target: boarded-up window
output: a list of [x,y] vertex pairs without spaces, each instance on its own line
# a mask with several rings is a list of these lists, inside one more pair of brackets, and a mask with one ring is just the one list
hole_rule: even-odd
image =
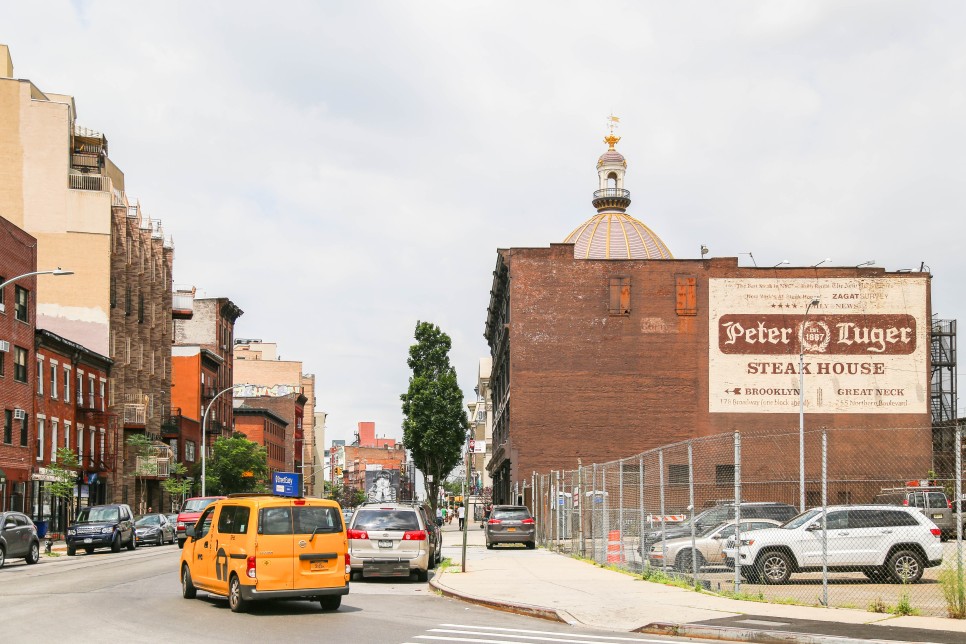
[[612,315],[629,315],[630,311],[630,277],[611,277],[609,289],[609,313]]
[[723,486],[732,486],[735,481],[735,466],[732,464],[725,464],[721,465],[716,465],[716,485]]
[[697,313],[696,290],[696,277],[676,276],[676,314],[683,316],[695,316]]
[[668,481],[671,486],[681,486],[688,485],[690,476],[689,466],[686,464],[670,464],[668,467]]

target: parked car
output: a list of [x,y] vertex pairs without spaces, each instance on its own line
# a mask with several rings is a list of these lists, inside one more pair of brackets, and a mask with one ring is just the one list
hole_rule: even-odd
[[344,523],[348,526],[351,521],[354,510],[350,508],[342,508],[342,512]]
[[228,599],[229,608],[234,612],[243,612],[251,602],[260,600],[305,599],[319,601],[323,610],[338,610],[343,596],[349,593],[349,564],[346,546],[346,535],[340,505],[329,499],[280,497],[262,494],[242,495],[238,494],[209,504],[200,515],[198,521],[185,529],[186,542],[179,563],[183,598],[193,599],[199,589]]
[[396,502],[370,502],[357,507],[347,533],[352,574],[356,577],[408,577],[414,572],[420,581],[428,580],[428,571],[434,567],[441,555],[440,544],[431,541],[439,532],[435,525],[430,522],[423,506],[418,503],[400,501]]
[[35,564],[39,561],[40,555],[39,539],[36,527],[27,515],[14,511],[0,512],[0,568],[2,568],[8,559],[24,558],[27,564]]
[[[657,567],[672,567],[679,571],[688,573],[709,566],[724,566],[723,550],[727,540],[735,536],[735,521],[733,520],[711,528],[696,536],[693,550],[691,535],[653,544],[649,556],[650,566]],[[753,519],[748,521],[742,520],[740,531],[742,535],[750,531],[776,527],[781,525],[780,521],[769,519]],[[693,567],[696,561],[697,567]]]
[[175,531],[176,536],[177,534],[177,529],[178,513],[176,512],[174,513],[166,513],[165,516],[172,527]]
[[505,505],[495,505],[491,507],[490,517],[485,524],[484,536],[487,548],[492,549],[496,544],[515,543],[522,543],[529,549],[535,548],[535,522],[527,506]]
[[75,556],[77,548],[83,548],[89,555],[97,548],[110,547],[112,552],[119,552],[122,546],[126,546],[128,550],[134,550],[137,545],[133,514],[128,504],[109,504],[81,508],[75,521],[68,527],[65,538],[68,556]]
[[[871,580],[879,582],[890,580],[900,583],[916,583],[921,577],[925,568],[938,566],[942,563],[943,547],[940,541],[940,529],[928,518],[916,509],[902,506],[864,505],[860,506],[828,506],[826,520],[827,568],[832,571],[862,572]],[[823,548],[822,508],[815,508],[801,514],[779,528],[760,530],[743,535],[737,549],[737,559],[743,577],[752,583],[780,584],[787,582],[792,574],[799,572],[813,572],[822,570]],[[733,544],[725,549],[725,560],[734,563],[736,550]]]
[[175,532],[175,526],[169,522],[167,516],[163,514],[156,513],[154,514],[146,514],[136,519],[135,524],[135,529],[136,540],[139,545],[143,543],[149,543],[160,546],[166,543],[174,543],[176,539]]
[[183,548],[186,540],[186,527],[195,523],[202,512],[206,507],[215,501],[226,498],[225,496],[207,496],[203,497],[193,497],[185,500],[178,514],[176,529],[176,534],[179,548]]
[[895,488],[884,488],[875,496],[874,503],[896,505],[917,508],[942,530],[941,539],[955,538],[956,530],[956,523],[953,505],[948,498],[943,488],[938,486],[907,486]]
[[[783,523],[798,515],[798,510],[793,506],[785,503],[771,502],[742,502],[740,506],[741,512],[741,519],[770,519]],[[725,522],[735,518],[735,504],[731,502],[722,502],[697,514],[693,519],[696,533],[701,534]],[[663,533],[660,527],[645,531],[642,538],[642,556],[647,556],[650,551],[650,546],[663,538],[672,539],[691,535],[691,520],[679,523],[665,524]]]

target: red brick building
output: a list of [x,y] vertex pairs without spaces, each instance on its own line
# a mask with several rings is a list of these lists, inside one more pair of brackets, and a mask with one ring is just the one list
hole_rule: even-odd
[[[32,276],[18,279],[0,289],[0,414],[0,510],[12,509],[22,511],[27,509],[31,470],[34,463],[35,436],[33,424],[34,394],[36,362],[33,348],[36,319],[37,285],[38,277]],[[0,216],[0,284],[19,276],[37,271],[37,239]]]
[[266,448],[267,462],[270,474],[277,471],[290,471],[285,460],[285,445],[288,421],[269,409],[257,406],[253,403],[250,407],[248,404],[237,407],[234,411],[235,423],[235,431],[242,433],[250,440],[261,445]]
[[109,358],[43,329],[37,329],[35,342],[37,367],[35,385],[35,439],[31,480],[29,514],[35,522],[45,521],[52,532],[62,532],[66,518],[66,505],[50,495],[48,487],[52,479],[46,468],[58,459],[57,449],[70,448],[78,457],[78,484],[75,505],[91,505],[105,502],[105,490],[117,468],[118,430],[106,414],[106,384],[110,375],[111,362]]
[[[513,502],[513,487],[540,473],[615,460],[675,442],[739,430],[743,433],[799,429],[799,391],[805,399],[805,416],[810,427],[847,428],[912,428],[903,438],[904,466],[925,475],[931,463],[929,384],[930,274],[889,272],[873,267],[739,267],[737,258],[673,259],[665,244],[643,224],[625,213],[631,194],[622,188],[625,160],[613,147],[617,137],[607,138],[611,148],[598,161],[600,185],[593,202],[599,212],[561,243],[545,248],[499,249],[484,332],[492,354],[493,456],[486,467],[493,479],[493,502]],[[869,465],[867,457],[841,459],[839,475],[866,474]],[[852,447],[852,455],[876,452],[868,437]],[[804,389],[799,389],[798,354],[804,354]],[[762,476],[775,464],[764,457],[757,472]],[[785,450],[797,467],[797,440]],[[720,463],[701,464],[713,469],[730,461],[725,452]],[[819,467],[814,457],[806,466]]]
[[[239,412],[244,413],[249,409],[264,410],[270,412],[283,423],[284,435],[281,445],[283,449],[282,456],[278,459],[282,464],[276,470],[290,472],[301,472],[303,463],[303,423],[304,407],[307,400],[306,396],[301,393],[294,393],[278,396],[234,397],[235,405],[234,411],[236,416]],[[245,426],[239,425],[236,419],[235,430],[246,433]],[[269,443],[263,443],[267,448]],[[256,439],[249,437],[251,441]]]

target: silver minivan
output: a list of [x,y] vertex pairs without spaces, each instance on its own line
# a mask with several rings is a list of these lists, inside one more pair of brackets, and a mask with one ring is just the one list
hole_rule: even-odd
[[917,508],[941,530],[942,540],[946,540],[954,537],[956,533],[955,514],[943,488],[938,486],[907,486],[909,487],[884,488],[876,495],[874,503],[881,504],[897,505]]
[[353,578],[386,577],[408,577],[414,572],[420,581],[428,581],[428,571],[435,566],[437,558],[436,545],[432,539],[432,528],[426,524],[427,516],[419,505],[402,502],[376,502],[359,506],[353,515],[347,534],[352,574]]

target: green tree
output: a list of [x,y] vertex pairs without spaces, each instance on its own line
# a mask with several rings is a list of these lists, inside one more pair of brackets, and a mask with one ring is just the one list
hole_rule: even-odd
[[262,492],[267,490],[265,483],[268,476],[267,455],[265,447],[247,439],[244,434],[236,432],[229,438],[222,438],[212,443],[212,453],[206,464],[206,491],[210,494],[222,494]]
[[62,499],[65,504],[68,523],[74,518],[73,503],[78,474],[79,462],[78,455],[72,450],[66,447],[57,449],[57,462],[47,465],[47,472],[55,479],[47,486],[51,496]]
[[409,349],[408,365],[412,371],[407,392],[401,395],[403,415],[403,437],[416,465],[424,474],[432,476],[432,481],[426,484],[428,498],[434,512],[438,499],[439,488],[445,478],[461,461],[468,428],[463,402],[463,394],[458,384],[455,368],[450,365],[449,358],[452,340],[433,323],[419,321],[415,330],[415,343]]
[[187,469],[185,465],[175,462],[170,465],[169,470],[169,477],[162,482],[162,488],[173,497],[180,497],[182,505],[185,498],[190,494],[192,483],[187,476]]
[[136,491],[135,496],[137,503],[136,513],[144,513],[146,509],[145,501],[147,488],[146,477],[158,475],[157,449],[154,443],[144,434],[132,434],[126,441],[129,448],[129,456],[135,457],[135,466],[133,470],[136,480]]

